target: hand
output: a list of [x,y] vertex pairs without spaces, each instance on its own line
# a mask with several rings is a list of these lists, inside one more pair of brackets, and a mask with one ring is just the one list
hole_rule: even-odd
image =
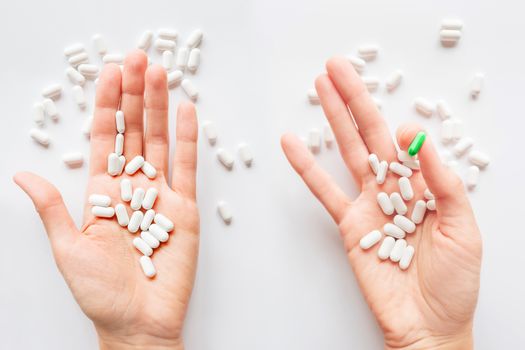
[[[322,203],[339,227],[350,262],[362,291],[384,334],[386,349],[428,349],[432,348],[467,349],[472,347],[472,322],[478,294],[481,257],[481,243],[480,234],[461,180],[451,171],[443,166],[428,136],[419,153],[421,169],[410,178],[416,197],[407,203],[410,213],[416,200],[421,198],[427,185],[436,198],[437,212],[427,212],[424,222],[417,226],[417,230],[406,238],[409,244],[415,247],[415,253],[410,267],[405,272],[389,260],[381,261],[377,256],[377,245],[364,252],[359,246],[360,237],[375,229],[381,229],[385,223],[393,221],[391,217],[386,217],[377,204],[376,196],[379,191],[398,192],[397,175],[389,174],[384,185],[378,185],[368,163],[369,152],[377,154],[380,160],[396,161],[396,149],[385,123],[361,80],[349,62],[343,58],[333,58],[326,63],[327,73],[317,77],[316,86],[324,112],[336,137],[341,155],[361,191],[357,199],[351,201],[319,165],[303,143],[296,136],[286,135],[282,137],[282,146],[290,163],[313,193]],[[412,139],[422,128],[415,125],[406,125],[398,130],[397,141],[401,148],[406,150]]]
[[[82,228],[78,230],[69,214],[57,189],[45,180],[31,173],[18,173],[14,181],[31,197],[47,231],[56,262],[75,298],[86,315],[94,322],[99,338],[101,348],[111,349],[124,348],[182,348],[182,327],[194,280],[199,241],[199,220],[195,197],[196,187],[195,182],[197,150],[196,144],[198,130],[194,106],[190,103],[180,103],[177,116],[176,146],[170,187],[168,183],[169,138],[168,129],[168,96],[166,71],[158,65],[147,66],[147,57],[141,50],[130,54],[126,59],[122,73],[116,64],[105,65],[99,79],[91,141],[90,173],[87,195],[95,193],[109,195],[112,199],[112,206],[120,202],[120,180],[130,178],[134,188],[157,188],[159,193],[154,209],[170,218],[176,224],[168,241],[155,250],[152,258],[158,274],[151,280],[144,275],[139,264],[140,253],[131,243],[136,236],[117,224],[116,218],[108,219],[93,217],[86,199]],[[143,155],[157,170],[157,177],[151,181],[140,170],[132,176],[124,174],[115,178],[107,174],[107,155],[113,151],[116,132],[115,113],[120,107],[126,118],[124,155],[128,161],[137,155]],[[143,118],[144,106],[147,118],[144,127]]]

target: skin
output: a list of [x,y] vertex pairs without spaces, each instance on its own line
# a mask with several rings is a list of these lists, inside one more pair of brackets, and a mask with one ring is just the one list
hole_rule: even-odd
[[[31,198],[46,228],[57,265],[83,312],[95,323],[101,349],[183,349],[182,332],[183,324],[194,281],[199,241],[199,218],[196,203],[197,121],[195,109],[192,103],[181,103],[178,108],[175,150],[172,177],[168,179],[169,149],[168,118],[168,94],[166,72],[160,65],[147,66],[147,56],[141,51],[134,51],[126,57],[123,74],[117,65],[105,64],[99,79],[91,140],[90,173],[82,226],[80,231],[75,225],[57,189],[41,177],[25,172],[16,174],[14,180]],[[139,234],[132,234],[118,224],[116,219],[94,218],[87,200],[89,194],[96,193],[109,195],[112,199],[112,206],[120,202],[120,180],[129,177],[134,188],[156,187],[160,192],[153,209],[169,217],[175,225],[169,240],[156,249],[152,259],[158,274],[151,280],[144,275],[139,264],[140,253],[132,244],[132,240]],[[124,174],[118,177],[107,175],[107,155],[113,151],[116,133],[115,113],[120,107],[126,118],[124,154],[128,161],[140,154],[157,169],[157,177],[151,181],[140,171],[131,176]],[[126,202],[128,214],[132,211]]]
[[[287,134],[282,137],[282,148],[291,165],[330,214],[340,230],[349,261],[365,298],[383,331],[386,349],[469,349],[473,347],[472,334],[473,318],[478,296],[482,247],[480,233],[462,183],[458,176],[442,164],[428,135],[418,155],[422,167],[410,178],[416,197],[407,203],[410,215],[416,199],[421,199],[427,186],[436,197],[437,210],[426,214],[424,222],[418,226],[415,233],[407,234],[407,243],[415,247],[415,254],[409,268],[403,272],[396,263],[376,257],[379,244],[364,252],[359,246],[360,237],[375,229],[380,229],[393,218],[383,214],[376,201],[377,194],[382,191],[387,193],[398,192],[397,176],[390,172],[384,185],[378,185],[368,163],[368,153],[376,153],[380,160],[397,161],[397,152],[386,124],[357,73],[345,58],[335,57],[326,62],[326,73],[316,78],[316,87],[325,114],[335,135],[342,158],[362,192],[352,201],[319,165],[304,144],[295,135]],[[414,123],[399,127],[396,137],[400,148],[406,150],[417,133],[423,129]]]

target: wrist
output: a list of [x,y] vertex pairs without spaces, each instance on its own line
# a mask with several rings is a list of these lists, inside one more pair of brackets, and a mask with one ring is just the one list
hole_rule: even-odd
[[146,335],[136,335],[116,336],[104,334],[104,335],[99,334],[99,346],[100,350],[174,350],[184,350],[182,339],[169,339]]
[[430,350],[468,350],[473,349],[473,338],[471,330],[470,332],[463,334],[444,336],[429,336],[415,341],[407,345],[391,345],[387,342],[385,345],[385,350],[423,350],[421,349]]

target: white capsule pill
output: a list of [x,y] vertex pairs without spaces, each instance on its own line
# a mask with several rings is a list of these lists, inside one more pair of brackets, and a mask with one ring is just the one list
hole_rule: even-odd
[[200,58],[201,54],[199,48],[194,48],[190,51],[188,59],[187,66],[187,67],[190,72],[195,73],[197,70],[200,64]]
[[154,45],[155,49],[161,52],[164,51],[174,51],[176,46],[176,44],[175,42],[171,40],[161,39],[160,38],[155,40]]
[[308,138],[308,147],[312,153],[316,154],[320,152],[321,144],[321,134],[319,130],[315,128],[314,128],[309,131]]
[[45,98],[56,99],[60,97],[62,92],[62,86],[59,84],[53,84],[48,86],[42,90],[42,96]]
[[402,229],[392,223],[388,223],[383,226],[383,231],[384,231],[386,235],[399,239],[404,238],[406,234]]
[[476,166],[470,166],[467,170],[466,180],[465,182],[469,190],[473,190],[477,185],[479,178],[480,169]]
[[186,42],[186,46],[190,48],[198,47],[200,44],[202,40],[203,36],[203,31],[200,29],[196,29],[190,34]]
[[137,48],[147,51],[151,45],[151,44],[153,37],[153,32],[150,30],[146,30],[141,36],[138,41],[137,46]]
[[142,207],[147,210],[151,209],[152,208],[154,204],[158,194],[158,190],[157,189],[152,187],[147,190],[142,201]]
[[79,65],[83,63],[87,63],[89,60],[88,56],[86,52],[81,52],[81,53],[73,55],[74,56],[69,57],[68,62],[71,66],[76,67]]
[[335,137],[331,128],[330,125],[325,125],[323,129],[323,136],[325,144],[327,148],[331,148],[333,145],[335,141]]
[[34,107],[34,115],[33,119],[36,125],[41,127],[44,125],[45,121],[45,109],[43,103],[35,103],[33,109]]
[[120,174],[120,165],[119,156],[115,153],[111,153],[108,155],[108,159],[107,170],[108,174],[112,176],[116,176]]
[[416,159],[417,155],[415,157],[411,157],[408,153],[408,152],[403,150],[399,150],[397,153],[397,157],[400,162],[403,162],[412,161]]
[[384,161],[381,161],[379,164],[376,176],[376,182],[379,184],[383,184],[385,181],[388,169],[388,162]]
[[114,153],[115,153],[119,156],[121,156],[123,153],[124,141],[124,135],[122,134],[117,134],[115,138],[115,149]]
[[173,230],[174,226],[173,222],[161,213],[156,213],[155,215],[154,222],[166,231],[169,232]]
[[472,150],[474,151],[471,151],[468,157],[469,162],[479,167],[479,168],[483,168],[490,164],[490,160],[489,156],[484,153],[481,152],[476,150]]
[[148,178],[153,179],[156,177],[157,171],[154,166],[150,163],[146,161],[144,161],[143,166],[142,164],[141,170]]
[[170,71],[173,67],[174,56],[172,51],[163,51],[162,56],[162,65],[166,71]]
[[220,162],[223,166],[229,170],[233,168],[234,163],[234,159],[233,155],[229,152],[222,148],[217,149],[217,157]]
[[228,225],[231,223],[233,215],[231,209],[227,203],[223,201],[219,201],[217,208],[219,214],[223,221]]
[[349,56],[348,59],[356,71],[357,73],[361,73],[365,68],[366,66],[366,62],[362,59],[358,57],[353,56]]
[[153,252],[152,248],[141,238],[139,237],[137,237],[133,239],[133,245],[145,256],[151,256]]
[[186,68],[189,54],[189,49],[186,47],[182,47],[178,49],[176,59],[176,65],[179,69],[183,71]]
[[160,245],[160,241],[152,235],[149,231],[145,230],[144,232],[144,229],[141,233],[141,237],[150,247],[154,249],[159,247]]
[[43,103],[44,108],[46,115],[52,119],[52,120],[56,121],[60,118],[59,117],[58,111],[55,104],[53,100],[49,99],[44,99],[42,103]]
[[104,38],[101,34],[96,34],[92,36],[93,47],[94,45],[95,50],[99,55],[104,56],[107,52],[107,44]]
[[397,89],[397,88],[401,83],[403,76],[403,74],[401,70],[396,70],[389,75],[386,80],[386,88],[388,92],[392,92]]
[[83,86],[85,83],[85,77],[78,71],[74,68],[72,67],[68,67],[66,70],[66,74],[69,79],[73,84]]
[[159,38],[165,39],[167,40],[176,41],[178,34],[177,30],[169,28],[160,28],[157,33]]
[[360,247],[365,250],[370,248],[380,241],[382,237],[382,233],[378,230],[374,230],[369,233],[361,238],[360,243]]
[[128,225],[130,221],[126,206],[121,203],[118,203],[115,207],[115,212],[117,219],[118,222],[120,226],[124,227],[128,226]]
[[395,240],[392,236],[388,236],[383,239],[383,240],[378,251],[378,256],[381,260],[385,260],[389,258],[391,252],[395,244]]
[[124,155],[120,155],[122,156],[119,156],[119,168],[118,175],[121,175],[123,172],[126,162],[126,157],[125,159]]
[[166,230],[165,230],[158,224],[151,224],[148,231],[158,240],[161,242],[165,242],[169,239],[169,235]]
[[444,29],[461,30],[463,26],[463,22],[462,21],[458,19],[454,19],[446,18],[447,19],[443,19],[441,23],[441,28]]
[[138,155],[139,156],[135,156],[125,167],[125,171],[128,175],[132,175],[142,167],[144,163],[144,159],[142,156]]
[[62,160],[68,167],[73,168],[77,168],[82,166],[84,159],[83,154],[80,152],[67,152],[62,155]]
[[246,167],[251,167],[253,160],[253,154],[250,147],[245,143],[242,143],[238,145],[238,151],[239,157]]
[[472,98],[475,99],[478,97],[482,89],[484,81],[484,74],[480,73],[476,73],[471,83],[471,87],[470,92]]
[[181,83],[181,86],[184,91],[191,100],[196,101],[198,98],[198,91],[197,89],[189,79],[183,79]]
[[400,228],[407,233],[411,233],[415,232],[416,228],[416,226],[411,220],[406,217],[402,215],[396,215],[394,218],[394,224]]
[[397,214],[401,215],[405,215],[407,213],[408,209],[401,196],[398,192],[394,192],[390,194],[390,200]]
[[441,120],[445,120],[450,118],[451,116],[451,112],[447,103],[443,100],[439,100],[436,104],[436,111]]
[[416,202],[411,215],[411,221],[416,224],[420,224],[423,221],[426,210],[427,210],[426,203],[424,200],[418,200]]
[[72,89],[73,93],[73,97],[76,103],[80,109],[85,109],[87,103],[85,95],[83,88],[79,85],[75,85]]
[[48,146],[50,142],[50,138],[48,134],[40,129],[34,128],[32,129],[31,129],[29,133],[31,138],[43,146]]
[[110,207],[93,206],[91,209],[92,215],[94,215],[96,217],[110,218],[114,216],[114,208]]
[[377,173],[379,169],[379,165],[380,163],[378,158],[377,155],[372,153],[373,154],[369,154],[368,158],[368,162],[371,169],[374,174],[378,174]]
[[366,61],[370,61],[374,60],[377,56],[379,49],[380,48],[376,45],[370,44],[369,45],[365,45],[361,46],[357,49],[358,53],[358,56],[362,59]]
[[464,124],[462,120],[456,119],[452,119],[452,141],[455,142],[459,140],[463,137],[464,133]]
[[129,222],[127,228],[129,232],[133,233],[137,232],[143,219],[144,214],[139,210],[135,210],[137,211],[134,211],[129,220]]
[[440,39],[442,43],[444,46],[448,46],[456,44],[460,39],[462,34],[460,30],[448,29],[442,29],[440,32]]
[[465,153],[474,145],[474,141],[473,139],[469,137],[464,137],[466,138],[463,138],[455,145],[453,150],[456,157],[460,157]]
[[432,200],[436,198],[435,197],[431,191],[427,188],[426,190],[425,188],[424,194],[424,198],[428,200]]
[[394,262],[399,262],[401,259],[405,249],[407,246],[407,242],[403,239],[399,239],[395,242],[394,246],[391,251],[390,256],[390,260]]
[[397,162],[391,162],[389,166],[390,170],[391,171],[396,174],[403,177],[408,177],[412,176],[413,173],[411,169],[408,167],[404,165]]
[[139,187],[134,190],[132,198],[130,203],[130,207],[134,210],[138,210],[141,208],[145,193],[144,189],[143,189]]
[[145,212],[145,213],[142,221],[140,225],[141,230],[144,231],[148,230],[152,223],[155,215],[155,211],[152,209],[150,209]]
[[394,210],[394,207],[391,201],[389,195],[384,192],[379,192],[377,195],[377,201],[381,209],[384,213],[384,214],[389,215],[393,214]]
[[412,260],[415,251],[413,246],[408,245],[404,250],[403,254],[399,262],[399,266],[402,270],[406,270],[409,266]]
[[398,181],[400,192],[404,200],[410,200],[414,197],[414,193],[409,179],[406,177],[400,177]]
[[320,103],[320,99],[316,90],[317,89],[312,88],[307,90],[307,97],[310,103],[313,104],[318,104]]
[[451,142],[453,140],[453,136],[454,122],[453,120],[448,119],[443,121],[441,128],[441,140],[443,144],[447,144]]
[[77,69],[84,77],[89,79],[93,79],[97,77],[99,73],[99,67],[93,64],[80,64]]
[[130,180],[128,179],[122,179],[120,183],[121,195],[121,199],[126,202],[127,202],[131,201],[133,193],[132,190],[132,185]]
[[64,49],[64,55],[67,57],[73,56],[77,54],[81,53],[85,51],[85,48],[83,44],[81,43],[76,43],[74,44],[69,46]]
[[420,168],[420,161],[416,159],[416,160],[409,161],[403,162],[403,165],[413,170],[419,170]]
[[168,87],[171,88],[172,88],[180,84],[182,80],[184,72],[183,74],[183,72],[179,70],[176,70],[169,73],[168,72],[167,79]]
[[116,127],[117,132],[120,133],[124,133],[125,131],[125,119],[123,111],[119,110],[118,110],[115,115]]
[[208,141],[211,146],[215,145],[218,137],[218,132],[216,127],[214,123],[210,121],[204,121],[202,124],[202,129],[204,133],[204,134]]
[[122,65],[124,62],[124,57],[122,54],[116,53],[112,53],[114,54],[106,54],[104,55],[102,60],[104,64],[115,63],[113,64]]
[[427,117],[431,117],[434,111],[434,105],[428,100],[424,98],[420,97],[419,97],[414,100],[414,105],[417,112],[421,115]]
[[151,278],[155,276],[156,274],[156,270],[150,257],[146,256],[141,256],[139,260],[142,270],[146,277]]
[[91,194],[88,198],[88,203],[94,206],[109,207],[111,203],[111,199],[109,196],[100,194]]
[[426,204],[427,210],[434,211],[436,210],[436,204],[435,200],[430,200],[426,202]]
[[369,92],[376,92],[379,86],[379,79],[375,77],[362,77],[362,80],[366,87]]

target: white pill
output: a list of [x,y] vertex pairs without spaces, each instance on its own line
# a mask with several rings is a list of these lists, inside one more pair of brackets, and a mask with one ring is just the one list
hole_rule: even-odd
[[412,260],[415,251],[413,246],[408,245],[404,250],[403,254],[399,262],[399,266],[402,270],[406,270],[409,266]]
[[369,233],[361,238],[360,243],[360,247],[365,250],[370,248],[380,241],[382,237],[382,233],[378,230],[374,230]]
[[200,64],[200,58],[201,54],[199,48],[192,48],[189,54],[187,65],[188,70],[193,73],[196,72]]
[[401,215],[405,215],[407,213],[408,209],[401,196],[398,192],[394,192],[390,194],[390,200],[397,214]]
[[399,239],[404,238],[406,234],[402,229],[392,223],[388,223],[384,225],[383,229],[386,235]]
[[403,150],[399,150],[397,153],[397,157],[400,162],[412,161],[413,160],[417,158],[415,157],[411,157],[408,153],[408,152]]
[[140,37],[137,44],[137,48],[147,51],[151,45],[151,44],[153,37],[153,32],[150,30],[146,30]]
[[365,68],[366,67],[366,63],[363,59],[353,56],[349,56],[348,59],[349,61],[357,72],[357,73],[361,73]]
[[107,170],[108,174],[112,176],[116,176],[120,174],[120,165],[119,156],[115,153],[111,153],[108,155],[108,159]]
[[452,141],[456,142],[462,138],[464,134],[464,124],[462,120],[456,119],[452,119]]
[[133,193],[132,190],[132,185],[130,180],[128,179],[122,179],[120,183],[121,195],[121,199],[126,202],[127,202],[131,201]]
[[407,242],[403,239],[397,239],[390,253],[390,260],[394,262],[399,262],[401,259],[405,249],[407,246]]
[[66,70],[66,74],[69,79],[73,84],[83,86],[85,83],[85,77],[78,71],[74,68],[72,67],[68,67]]
[[156,213],[154,218],[154,222],[167,232],[169,232],[173,230],[174,226],[173,222],[161,213]]
[[73,97],[76,103],[80,109],[85,109],[87,103],[85,95],[83,88],[79,85],[75,85],[72,89],[73,93]]
[[176,59],[176,65],[179,69],[183,71],[186,68],[189,54],[189,49],[186,47],[182,47],[178,49]]
[[58,111],[56,105],[53,100],[49,99],[44,99],[42,103],[43,103],[44,108],[46,115],[52,119],[52,120],[56,121],[60,118],[59,117]]
[[461,30],[463,26],[463,22],[461,20],[457,19],[443,19],[441,23],[441,28],[444,29]]
[[389,215],[393,214],[394,210],[394,207],[391,201],[389,195],[384,192],[379,192],[376,198],[379,205],[384,214]]
[[426,204],[427,210],[434,211],[436,210],[436,204],[435,200],[430,200],[426,202]]
[[411,169],[408,167],[404,165],[397,162],[391,162],[389,166],[390,170],[391,171],[396,174],[403,177],[408,177],[412,176],[413,173]]
[[370,167],[374,174],[378,174],[376,173],[378,172],[380,163],[378,158],[377,155],[372,153],[373,154],[369,154],[368,158],[368,162]]
[[453,150],[456,157],[460,157],[464,154],[474,145],[474,141],[473,139],[469,137],[464,137],[466,138],[463,138],[455,145]]
[[99,68],[97,65],[91,64],[80,64],[77,69],[78,69],[78,73],[79,72],[86,78],[92,79],[97,77],[99,73]]
[[439,100],[436,104],[436,111],[441,120],[445,120],[450,118],[451,116],[451,112],[447,103],[443,100]]
[[125,171],[128,175],[132,175],[142,167],[144,163],[145,162],[143,157],[139,155],[137,156],[135,156],[125,167]]
[[148,230],[153,221],[155,215],[155,211],[152,209],[150,209],[145,212],[145,213],[142,221],[140,227],[142,231],[144,231]]
[[128,226],[128,225],[130,221],[126,206],[121,203],[118,203],[115,207],[115,212],[117,219],[118,222],[120,226],[124,227]]
[[234,162],[234,158],[232,154],[224,149],[220,147],[217,151],[217,157],[220,162],[223,166],[229,170],[231,170],[233,166]]
[[160,241],[152,235],[149,231],[145,230],[144,232],[144,229],[141,233],[140,237],[152,248],[154,249],[159,247],[160,245]]
[[29,133],[31,138],[43,146],[48,146],[50,142],[50,138],[48,134],[40,129],[34,128],[32,129],[31,129]]
[[176,41],[178,34],[177,30],[169,28],[162,28],[158,30],[158,37],[162,38],[163,39],[174,41]]
[[121,156],[123,153],[124,141],[124,135],[122,134],[117,134],[115,138],[115,149],[114,153],[115,153],[119,156]]
[[490,164],[490,160],[489,156],[484,153],[481,152],[476,150],[472,150],[474,151],[471,151],[468,157],[469,162],[479,167],[479,168],[483,168]]
[[410,200],[414,197],[414,193],[409,179],[406,177],[400,177],[398,181],[399,186],[401,195],[402,196],[404,200]]
[[307,95],[308,99],[311,104],[318,104],[320,103],[320,99],[316,90],[317,89],[312,88],[307,90]]
[[411,215],[411,221],[416,224],[420,224],[423,221],[426,210],[427,210],[426,203],[424,200],[418,200],[416,202]]
[[189,79],[183,79],[181,83],[181,86],[184,91],[191,100],[196,101],[198,97],[198,91],[197,89]]
[[81,64],[83,63],[87,63],[89,60],[88,56],[86,52],[83,52],[69,57],[68,62],[71,66],[76,67]]
[[155,49],[162,52],[163,51],[174,51],[176,44],[175,42],[171,40],[161,39],[160,38],[155,40],[154,45]]
[[113,64],[122,65],[124,62],[124,57],[122,54],[116,53],[112,53],[114,54],[108,54],[104,55],[102,60],[104,64],[115,63]]
[[170,71],[173,67],[174,56],[172,51],[163,51],[162,56],[162,65],[166,71]]
[[176,86],[181,83],[183,76],[183,72],[179,70],[176,70],[169,73],[168,72],[167,79],[168,87],[171,88],[172,88]]
[[40,127],[44,125],[45,121],[45,109],[43,103],[35,103],[33,109],[34,107],[34,115],[33,119],[36,125],[40,126]]
[[435,197],[431,191],[427,188],[426,190],[425,188],[424,194],[424,198],[428,200],[432,200],[436,198]]
[[141,168],[141,170],[148,178],[153,179],[156,177],[157,171],[155,167],[150,163],[146,161],[144,161],[144,163]]
[[163,229],[160,225],[156,224],[151,224],[148,231],[158,240],[161,242],[166,242],[169,238],[169,236],[166,230]]
[[228,225],[231,223],[233,215],[231,209],[227,203],[223,201],[219,201],[217,208],[219,214],[223,221]]
[[130,207],[134,210],[138,210],[141,208],[145,193],[144,189],[143,189],[139,187],[134,190],[132,198],[130,203]]
[[394,224],[400,228],[407,233],[411,233],[415,232],[416,228],[416,226],[411,220],[406,217],[402,215],[396,215],[394,218]]
[[358,53],[358,56],[362,59],[366,61],[370,61],[374,60],[377,56],[379,49],[378,45],[374,45],[370,44],[372,45],[365,45],[361,46],[357,49]]
[[48,86],[42,90],[42,96],[45,98],[55,99],[59,98],[62,92],[62,86],[59,84],[53,84]]
[[314,128],[309,131],[308,138],[308,147],[312,153],[316,154],[320,152],[321,144],[321,134],[319,130],[315,128]]
[[152,208],[154,204],[158,194],[158,190],[155,188],[149,188],[146,192],[142,201],[142,207],[147,210],[151,209]]
[[109,196],[100,194],[91,194],[88,198],[88,203],[94,206],[109,207],[111,203],[111,199]]
[[333,145],[335,141],[335,137],[331,127],[329,126],[331,125],[325,125],[323,129],[323,136],[325,144],[327,148],[331,148]]
[[[129,222],[127,228],[129,232],[133,233],[137,232],[143,219],[144,214],[139,210],[135,210],[137,211],[134,211],[129,220]],[[134,209],[133,206],[132,209]]]
[[186,46],[190,47],[188,48],[193,48],[199,46],[201,42],[203,37],[203,33],[202,30],[198,29],[196,29],[190,34],[186,42]]
[[376,92],[379,86],[379,79],[375,77],[362,77],[362,80],[366,87],[369,92]]
[[133,245],[145,256],[151,256],[153,252],[152,248],[141,238],[139,237],[137,237],[133,239]]
[[403,162],[403,165],[413,170],[419,170],[420,168],[420,161],[416,159],[416,160],[409,161]]
[[431,117],[434,111],[434,105],[428,100],[424,98],[420,97],[419,97],[414,100],[414,105],[417,112],[421,115],[427,117]]
[[251,167],[253,160],[253,154],[250,147],[245,143],[241,143],[238,147],[238,153],[241,160],[245,165],[247,167]]
[[120,133],[124,133],[125,131],[125,119],[123,111],[119,110],[118,110],[115,115],[116,127],[117,132]]
[[483,87],[484,79],[484,74],[480,73],[476,73],[471,83],[470,93],[472,98],[475,99],[478,97]]
[[467,169],[466,182],[465,180],[468,190],[473,190],[477,185],[479,178],[480,169],[476,166],[471,166]]
[[218,137],[218,132],[216,127],[214,123],[210,121],[205,121],[202,123],[202,127],[204,134],[208,141],[211,146],[215,145]]
[[92,215],[96,216],[97,217],[110,218],[114,216],[114,208],[110,207],[93,206],[91,209]]
[[150,257],[146,256],[141,256],[139,260],[142,270],[146,277],[151,278],[155,276],[156,274],[156,270]]
[[443,44],[448,45],[457,43],[460,39],[462,34],[460,30],[448,29],[442,29],[440,32],[440,39]]
[[92,36],[93,47],[94,45],[95,50],[99,55],[104,56],[107,52],[107,44],[104,38],[101,34],[96,34]]
[[388,236],[383,239],[383,240],[378,251],[378,256],[381,260],[385,260],[389,258],[391,252],[395,244],[395,239],[392,237]]
[[441,128],[441,140],[443,144],[447,144],[451,142],[453,139],[454,120],[448,119],[443,121]]
[[401,83],[403,76],[403,72],[400,70],[396,70],[389,75],[386,80],[386,88],[388,92],[392,92],[397,89],[397,88]]
[[76,43],[65,48],[64,51],[64,55],[67,57],[73,56],[83,52],[85,51],[85,48],[83,44],[81,43]]
[[67,152],[62,155],[62,160],[68,167],[73,168],[81,167],[83,163],[84,159],[83,154],[80,152]]
[[378,170],[376,176],[376,182],[379,184],[383,184],[385,181],[388,169],[388,164],[386,161],[382,161],[379,163]]
[[125,159],[124,155],[120,155],[122,156],[119,156],[119,168],[118,175],[121,175],[124,169],[124,167],[126,163],[126,157]]

